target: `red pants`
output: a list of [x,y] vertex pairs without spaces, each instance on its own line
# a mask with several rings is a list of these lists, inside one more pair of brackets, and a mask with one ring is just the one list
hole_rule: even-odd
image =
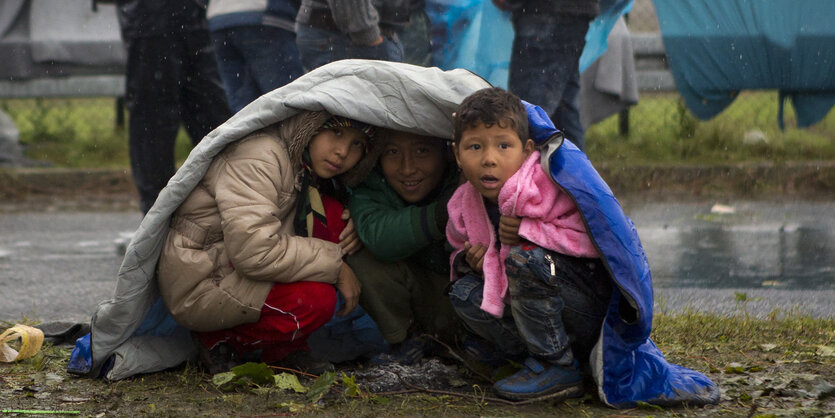
[[336,290],[332,284],[314,282],[297,282],[293,283],[278,283],[273,286],[262,308],[258,322],[239,325],[228,329],[197,334],[201,342],[210,349],[219,343],[223,342],[240,354],[261,350],[261,361],[269,363],[280,360],[292,352],[302,350],[308,350],[306,340],[311,333],[329,321],[334,313],[336,301]]

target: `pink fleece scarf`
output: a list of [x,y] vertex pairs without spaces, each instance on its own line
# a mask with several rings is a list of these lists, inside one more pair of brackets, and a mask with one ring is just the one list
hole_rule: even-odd
[[[526,240],[546,249],[577,257],[598,257],[598,253],[587,233],[581,216],[572,199],[558,187],[544,171],[539,162],[539,152],[535,151],[526,160],[520,168],[503,186],[498,197],[499,208],[502,215],[522,217],[518,235]],[[446,230],[447,237],[454,250],[450,259],[451,264],[463,249],[466,242],[483,245],[489,248],[485,254],[483,268],[485,282],[481,309],[497,317],[502,317],[507,291],[507,278],[504,263],[511,247],[500,245],[487,215],[482,195],[468,182],[460,185],[447,205],[450,217]],[[453,281],[457,278],[454,269],[450,272]]]

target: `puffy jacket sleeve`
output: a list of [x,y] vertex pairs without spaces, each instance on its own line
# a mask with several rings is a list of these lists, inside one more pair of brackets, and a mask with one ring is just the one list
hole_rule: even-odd
[[313,281],[335,283],[342,263],[342,252],[339,245],[318,239],[303,237],[279,232],[283,222],[293,222],[290,218],[294,201],[293,181],[282,180],[281,176],[292,175],[292,167],[281,167],[275,150],[265,150],[255,155],[230,155],[228,162],[219,173],[215,188],[215,196],[220,214],[224,241],[234,268],[247,279],[280,282]]

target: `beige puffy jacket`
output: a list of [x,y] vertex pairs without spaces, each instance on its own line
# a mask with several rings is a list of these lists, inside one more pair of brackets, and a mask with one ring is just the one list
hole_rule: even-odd
[[[298,193],[301,156],[315,130],[331,116],[323,112],[305,112],[277,124],[258,131],[239,141],[228,145],[212,162],[203,178],[173,215],[158,266],[158,282],[163,299],[175,320],[188,329],[203,332],[229,328],[239,324],[257,322],[261,309],[273,284],[306,281],[335,283],[342,264],[342,251],[338,244],[314,238],[296,236],[294,230],[296,200]],[[348,175],[358,176],[357,171],[367,172],[369,162],[362,161]]]

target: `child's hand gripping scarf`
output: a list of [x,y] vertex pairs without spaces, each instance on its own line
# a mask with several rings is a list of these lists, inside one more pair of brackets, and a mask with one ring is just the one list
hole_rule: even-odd
[[[598,257],[598,253],[587,234],[582,218],[574,203],[546,174],[539,163],[539,152],[535,151],[526,160],[520,169],[502,186],[498,199],[501,215],[523,217],[518,234],[526,240],[546,249],[577,257]],[[481,309],[497,317],[502,317],[507,291],[507,277],[505,272],[504,261],[511,247],[500,245],[495,239],[495,233],[488,219],[481,194],[468,182],[459,187],[448,205],[450,220],[447,225],[447,237],[454,250],[450,259],[451,264],[464,248],[464,242],[485,245],[488,249],[484,256],[483,273],[485,281]],[[452,280],[456,279],[453,267]]]

